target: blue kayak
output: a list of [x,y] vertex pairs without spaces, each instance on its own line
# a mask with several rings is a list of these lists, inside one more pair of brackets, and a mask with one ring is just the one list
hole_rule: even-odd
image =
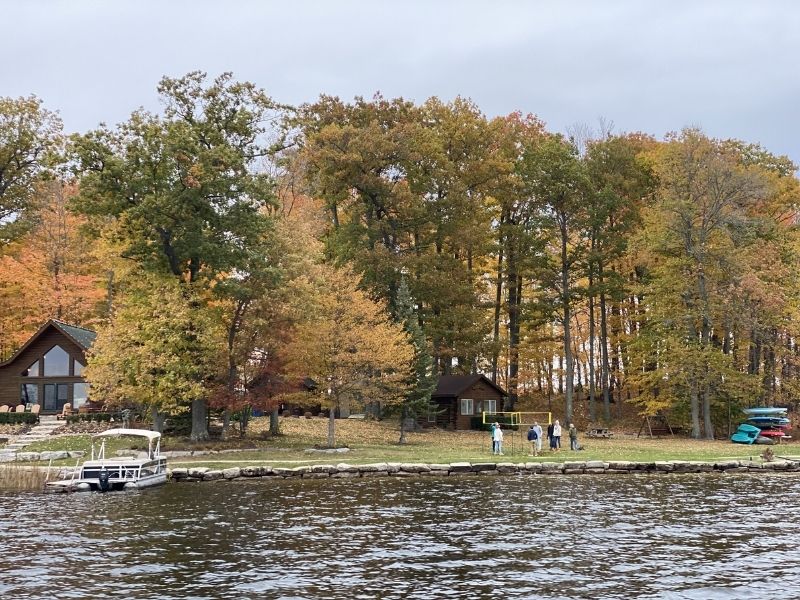
[[789,425],[791,421],[787,418],[783,417],[757,416],[750,416],[747,420],[756,425]]
[[777,415],[779,416],[787,414],[788,408],[773,407],[757,407],[753,408],[742,409],[744,413],[750,415],[764,416]]

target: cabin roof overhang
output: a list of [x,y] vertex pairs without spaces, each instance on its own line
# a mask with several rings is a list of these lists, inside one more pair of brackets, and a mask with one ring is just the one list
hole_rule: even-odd
[[85,328],[73,325],[54,319],[50,319],[41,326],[12,356],[5,361],[0,362],[0,367],[4,367],[11,364],[33,343],[51,327],[60,332],[84,351],[87,351],[92,345],[96,338],[96,332]]
[[481,382],[498,392],[500,396],[504,397],[508,396],[507,392],[502,388],[483,375],[479,374],[462,376],[458,375],[454,376],[440,376],[438,381],[436,390],[432,394],[432,399],[441,398],[455,398],[460,396],[467,390],[477,383]]

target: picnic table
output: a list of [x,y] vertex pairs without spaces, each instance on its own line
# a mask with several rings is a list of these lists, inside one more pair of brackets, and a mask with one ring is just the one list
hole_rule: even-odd
[[585,432],[586,437],[595,438],[613,438],[613,433],[607,428],[592,428]]

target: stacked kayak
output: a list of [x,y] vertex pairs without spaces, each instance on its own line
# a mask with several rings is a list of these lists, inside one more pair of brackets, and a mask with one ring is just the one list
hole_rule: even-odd
[[762,431],[757,427],[745,423],[740,425],[735,433],[731,437],[731,441],[735,443],[749,444],[753,444]]
[[[789,439],[787,431],[790,427],[790,421],[787,416],[787,409],[776,407],[758,407],[745,409],[743,411],[747,417],[747,423],[740,425],[738,430],[731,438],[733,442],[742,443],[771,444]],[[746,433],[748,439],[754,435],[752,441],[744,441],[744,436],[739,433]]]

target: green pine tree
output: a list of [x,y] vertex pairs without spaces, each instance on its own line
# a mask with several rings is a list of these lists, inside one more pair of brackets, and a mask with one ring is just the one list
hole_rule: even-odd
[[400,435],[399,444],[406,444],[406,421],[429,410],[431,396],[436,387],[438,379],[434,362],[428,348],[427,339],[420,325],[417,313],[406,280],[402,278],[398,289],[396,305],[396,321],[401,323],[411,339],[414,349],[413,371],[410,391],[400,405],[401,412]]

